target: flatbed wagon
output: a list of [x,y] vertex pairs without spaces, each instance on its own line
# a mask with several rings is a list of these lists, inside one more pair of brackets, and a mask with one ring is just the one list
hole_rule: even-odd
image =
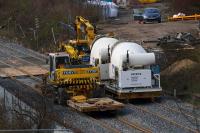
[[67,105],[81,112],[92,112],[97,111],[95,112],[101,111],[99,112],[104,111],[109,111],[116,110],[120,109],[124,107],[124,104],[116,101],[110,98],[106,97],[104,98],[91,98],[85,101],[81,102],[77,102],[73,100],[69,100],[67,101]]

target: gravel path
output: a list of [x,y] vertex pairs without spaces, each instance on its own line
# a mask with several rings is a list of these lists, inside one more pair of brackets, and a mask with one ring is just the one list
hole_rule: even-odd
[[101,121],[116,129],[120,132],[125,133],[139,133],[142,132],[137,130],[133,128],[132,128],[125,124],[117,120],[115,119],[117,118],[107,118],[105,119],[101,119]]
[[200,120],[200,108],[193,108],[193,105],[189,104],[190,103],[185,103],[180,100],[177,99],[175,100],[171,98],[166,97],[162,99],[161,104],[163,104],[171,108],[173,108],[183,112],[187,113],[191,115],[195,115],[194,116],[199,118]]
[[[94,119],[89,119],[91,118],[83,114],[81,114],[65,106],[53,105],[53,109],[57,114],[59,118],[60,119],[66,123],[67,123],[73,127],[73,128],[80,129],[81,132],[95,133],[96,132],[103,132],[108,133],[113,131],[110,131],[99,123],[98,122],[94,122]],[[27,65],[27,61],[39,64],[34,59],[38,60],[39,57],[40,59],[40,63],[44,63],[44,57],[39,54],[38,54],[33,51],[28,50],[18,45],[0,40],[0,44],[1,50],[0,48],[0,53],[2,56],[0,58],[1,61],[14,60],[18,62],[17,64],[15,63],[13,64],[9,62],[9,64],[13,65],[14,66],[20,66]],[[35,86],[38,82],[28,77],[21,77],[16,79],[24,84],[20,84],[15,81],[8,79],[0,79],[0,85],[7,89],[8,90],[15,95],[19,95],[15,93],[18,93],[20,90],[20,94],[24,96],[20,98],[29,105],[32,106],[34,100],[34,103],[40,103],[41,96],[37,94],[29,87],[35,87]],[[19,60],[13,57],[15,56],[24,60]],[[4,65],[3,63],[2,66]]]
[[92,117],[100,121],[113,128],[118,130],[118,132],[127,133],[140,133],[141,131],[133,127],[132,127],[121,121],[120,120],[121,117],[122,119],[125,114],[121,115],[118,115],[118,111],[114,111],[116,112],[103,112],[88,114]]
[[[187,133],[192,131],[185,129],[185,127],[192,129],[196,129],[195,123],[194,119],[185,117],[180,113],[164,108],[163,108],[158,104],[153,103],[149,104],[143,104],[139,103],[139,106],[137,103],[137,107],[145,108],[150,111],[163,116],[164,117],[184,126],[184,127],[180,127],[155,115],[153,115],[134,107],[130,108],[131,104],[126,105],[126,107],[120,111],[115,116],[111,117],[107,115],[101,115],[97,120],[92,117],[78,112],[68,107],[51,104],[52,106],[48,108],[52,110],[57,114],[58,119],[70,126],[73,129],[78,130],[82,132],[93,133],[100,133],[102,132],[107,133],[117,131],[115,132],[130,133],[136,133],[140,131],[120,121],[116,118],[122,117],[126,119],[131,122],[136,123],[142,127],[150,129],[154,133],[178,133],[176,132]],[[26,62],[28,61],[33,64],[38,65],[44,65],[45,63],[46,56],[25,48],[19,45],[5,41],[0,39],[0,60],[3,61],[11,60],[15,60],[19,63],[12,62],[14,66],[32,65]],[[16,79],[24,84],[17,83],[16,81],[9,79],[0,79],[0,85],[15,95],[20,91],[21,94],[23,94],[23,98],[22,98],[28,105],[32,105],[34,103],[40,103],[41,96],[37,93],[30,87],[34,87],[38,82],[34,80],[29,77],[20,77]],[[186,113],[192,114],[194,113],[191,107],[191,105],[184,103],[180,101],[175,101],[168,98],[164,98],[161,102],[161,104],[169,107],[174,109],[181,110]],[[200,110],[195,110],[196,115],[194,116],[200,118]],[[6,64],[0,64],[0,67],[6,67]],[[24,60],[17,59],[12,56],[16,56]],[[106,125],[111,128],[106,128],[105,124]]]
[[164,106],[160,106],[160,105],[155,103],[151,103],[151,104],[140,105],[136,105],[138,106],[146,109],[150,111],[163,116],[168,119],[173,121],[181,125],[181,126],[189,128],[193,130],[197,130],[197,127],[195,119],[184,115],[181,113],[176,112],[163,107]]
[[23,46],[13,43],[8,42],[4,40],[1,40],[0,38],[0,43],[1,49],[2,49],[9,53],[18,57],[20,57],[28,60],[33,62],[37,62],[39,64],[45,64],[46,59],[48,58],[47,56],[34,51],[23,47]]
[[130,121],[136,122],[144,127],[146,127],[152,130],[153,133],[181,133],[189,133],[190,131],[183,129],[185,128],[178,127],[175,125],[171,124],[171,123],[160,118],[154,115],[152,115],[139,109],[135,108],[129,108],[133,106],[130,103],[129,106],[128,104],[124,110],[122,110],[121,114],[127,113],[126,114],[128,115],[124,116]]
[[[86,115],[79,113],[78,112],[67,107],[58,105],[54,105],[52,103],[49,105],[53,105],[54,106],[48,106],[49,110],[53,110],[57,115],[58,119],[64,123],[65,123],[75,130],[80,130],[81,132],[88,133],[99,133],[103,132],[106,133],[111,133],[113,132],[109,130],[104,127],[100,126],[102,125],[96,122],[92,119]],[[29,87],[18,83],[17,82],[10,79],[0,79],[0,86],[1,86],[14,95],[18,96],[19,92],[20,94],[20,99],[27,104],[27,105],[32,106],[41,102],[41,96],[34,91]]]

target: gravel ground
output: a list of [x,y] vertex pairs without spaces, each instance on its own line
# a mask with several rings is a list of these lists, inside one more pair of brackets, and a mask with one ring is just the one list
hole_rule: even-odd
[[[79,129],[81,129],[81,132],[95,133],[96,132],[104,132],[106,133],[113,132],[103,127],[97,122],[94,123],[93,119],[83,114],[81,114],[64,106],[54,105],[53,108],[58,115],[59,119],[70,125],[74,128]],[[39,57],[40,59],[40,63],[41,61],[45,62],[44,56],[41,56],[33,51],[29,50],[18,45],[0,40],[0,47],[1,45],[0,53],[2,56],[1,55],[0,59],[5,61],[9,59],[10,60],[15,60],[19,63],[13,63],[15,64],[10,63],[8,64],[12,64],[14,66],[22,66],[26,64],[27,66],[27,61],[18,60],[12,56],[16,56],[25,60],[30,61],[33,63],[38,63],[34,60],[38,60]],[[19,95],[18,92],[23,95],[22,100],[31,106],[34,103],[40,103],[41,96],[37,94],[30,88],[27,86],[34,87],[38,82],[28,77],[21,77],[16,79],[28,86],[21,85],[15,81],[9,80],[11,79],[0,79],[0,85],[7,89],[15,95]],[[23,98],[27,97],[26,98],[26,99]]]
[[36,62],[38,64],[45,64],[45,62],[48,57],[42,54],[38,53],[34,51],[23,47],[23,46],[13,43],[8,42],[0,39],[0,43],[1,49],[6,50],[4,51],[9,51],[7,52],[18,57],[20,57],[28,61]]
[[[101,116],[96,122],[89,116],[78,112],[68,107],[51,104],[53,106],[49,107],[49,108],[54,110],[61,121],[63,121],[73,129],[91,133],[99,132],[103,132],[107,133],[112,131],[107,129],[100,124],[103,123],[109,126],[116,129],[120,132],[130,133],[139,132],[139,131],[126,125],[115,118],[118,116],[123,116],[131,122],[135,122],[144,127],[151,129],[155,133],[175,133],[179,132],[184,133],[191,132],[166,121],[161,119],[158,117],[137,109],[129,109],[128,105],[118,113],[116,117],[110,117],[106,115]],[[18,61],[19,64],[13,63],[14,66],[28,65],[27,61],[31,62],[37,65],[44,65],[45,63],[46,56],[25,48],[19,45],[5,41],[0,39],[0,59],[5,61],[9,59]],[[28,86],[34,87],[38,82],[28,77],[21,77],[16,79],[26,85],[19,84],[15,81],[8,79],[0,79],[0,85],[2,86],[15,95],[17,95],[19,91],[23,96],[22,98],[27,97],[23,100],[29,105],[33,105],[32,104],[41,102],[41,96],[34,91]],[[197,128],[187,120],[182,114],[178,113],[162,108],[158,105],[154,104],[147,105],[139,105],[144,107],[153,112],[157,112],[163,116],[173,120],[178,123],[182,124],[186,127],[190,127],[194,129]],[[182,108],[183,111],[188,113],[193,114],[191,107],[191,105],[178,101],[178,105],[174,100],[165,98],[161,103],[172,108],[177,109]],[[18,60],[11,56],[16,56],[21,58],[26,61]],[[197,117],[200,118],[200,110],[196,110]],[[0,64],[0,67],[5,67],[5,64]],[[97,122],[100,121],[100,123]]]
[[[58,105],[53,105],[52,107],[52,102],[49,107],[48,106],[49,110],[53,110],[58,118],[56,119],[59,119],[68,125],[73,129],[71,130],[80,130],[81,132],[94,133],[98,133],[102,132],[106,133],[110,133],[112,132],[103,127],[99,123],[95,122],[86,115],[79,113],[78,112],[67,107]],[[27,86],[20,84],[15,81],[8,79],[0,79],[0,86],[1,86],[14,95],[19,96],[21,97],[19,98],[27,104],[27,105],[32,106],[42,101],[41,96],[37,94],[37,93]]]
[[177,123],[182,125],[183,127],[187,127],[193,129],[193,130],[197,130],[196,122],[194,118],[193,119],[190,117],[186,116],[181,113],[175,112],[166,108],[163,108],[163,106],[159,106],[161,105],[155,103],[151,103],[151,104],[140,105],[136,105],[142,107],[148,110],[157,114],[159,114],[165,117],[166,118],[171,120]]
[[112,133],[112,131],[110,131],[107,129],[101,126],[102,125],[96,122],[92,119],[86,115],[80,113],[68,107],[65,107],[57,105],[58,106],[54,106],[55,111],[59,113],[59,116],[61,116],[65,122],[70,123],[73,125],[71,126],[78,127],[82,132],[87,133]]
[[138,133],[142,132],[137,130],[133,128],[132,128],[121,122],[117,120],[115,119],[117,118],[107,118],[103,119],[99,119],[106,124],[107,124],[112,127],[116,129],[120,132],[125,133]]
[[195,108],[193,111],[193,105],[189,104],[190,103],[185,103],[180,100],[175,99],[177,100],[175,100],[171,98],[166,97],[164,98],[163,98],[161,103],[171,108],[174,108],[181,111],[185,113],[187,113],[193,116],[194,115],[200,119],[200,108]]
[[127,105],[127,106],[124,110],[122,110],[121,114],[127,113],[126,114],[128,115],[124,116],[130,121],[136,122],[144,127],[146,127],[152,130],[153,133],[181,133],[188,133],[190,132],[186,130],[170,123],[164,120],[163,120],[156,116],[154,116],[138,109],[137,108],[133,109],[129,109],[128,106],[130,106],[132,105]]
[[27,62],[25,61],[27,60],[21,60],[21,58],[19,59],[16,58],[14,54],[13,56],[13,54],[9,52],[4,49],[0,49],[0,54],[4,56],[2,56],[0,57],[1,61],[2,61],[15,67],[25,66],[23,65],[28,66],[32,66],[32,64]]
[[17,77],[16,79],[24,84],[33,88],[35,88],[37,84],[38,85],[39,84],[38,81],[35,80],[25,76],[23,77]]
[[121,115],[118,115],[118,111],[116,112],[104,112],[94,113],[88,114],[92,117],[98,120],[99,120],[109,126],[113,128],[118,130],[119,132],[126,133],[139,133],[142,132],[134,128],[129,126],[130,125],[127,125],[119,120],[118,118],[122,118],[124,117],[122,116],[126,114]]

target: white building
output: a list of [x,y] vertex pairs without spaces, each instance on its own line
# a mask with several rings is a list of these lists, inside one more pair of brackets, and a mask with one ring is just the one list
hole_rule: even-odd
[[115,0],[115,2],[118,6],[123,7],[127,7],[129,4],[129,0]]
[[113,2],[109,2],[98,0],[88,0],[88,3],[91,4],[102,6],[103,10],[103,16],[107,18],[113,18],[118,16],[118,6]]

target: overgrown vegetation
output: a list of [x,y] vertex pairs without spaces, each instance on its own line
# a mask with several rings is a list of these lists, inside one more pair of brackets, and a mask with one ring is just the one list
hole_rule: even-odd
[[72,24],[74,20],[75,16],[79,15],[84,17],[88,19],[93,22],[98,21],[101,17],[101,12],[99,7],[87,4],[85,0],[0,0],[0,35],[8,37],[22,42],[28,47],[37,50],[49,51],[54,49],[55,47],[52,30],[54,31],[56,40],[57,41],[64,39],[69,39],[71,33],[65,24]]
[[[182,46],[173,44],[174,45],[162,45],[163,50],[164,49],[166,56],[167,60],[167,64],[163,67],[163,70],[168,69],[171,64],[173,67],[175,67],[170,69],[177,69],[176,67],[180,67],[178,69],[175,73],[170,74],[170,71],[166,71],[169,73],[162,74],[162,86],[164,90],[173,94],[175,88],[176,90],[178,95],[184,96],[184,98],[192,100],[191,99],[194,94],[199,94],[200,92],[200,81],[199,83],[200,76],[200,72],[199,74],[200,68],[200,46],[196,45],[194,49],[188,50],[175,50],[178,49],[176,48],[181,49],[181,47]],[[189,60],[192,62],[194,62],[194,64],[187,64],[187,62],[184,63],[184,60]],[[177,64],[178,65],[172,65],[176,62],[181,62],[179,61],[183,61],[181,65]]]
[[198,14],[200,11],[199,6],[200,8],[200,1],[198,0],[164,0],[169,3],[169,9],[171,12],[172,13],[177,13],[181,12],[189,15],[192,14],[196,14],[194,13]]
[[[188,68],[184,68],[184,67],[175,73],[167,75],[162,75],[162,80],[162,85],[163,89],[173,94],[175,88],[177,90],[177,94],[183,94],[184,98],[184,100],[188,100],[193,103],[194,98],[193,100],[192,96],[195,94],[199,94],[200,92],[200,82],[199,84],[200,75],[199,70],[200,72],[200,48],[199,44],[195,45],[193,50],[176,50],[177,49],[181,49],[182,47],[182,46],[173,44],[175,45],[162,45],[161,47],[164,49],[167,61],[167,63],[162,66],[162,70],[164,70],[171,66],[173,64],[177,62],[186,60],[190,60],[195,63],[197,64]],[[200,12],[200,1],[198,0],[163,0],[163,2],[167,3],[168,8],[165,12],[170,16],[171,16],[180,12],[185,14],[188,15],[199,14]],[[194,36],[198,37],[199,31],[197,30],[195,31],[191,31],[191,32]],[[198,101],[197,104],[200,104],[200,101]]]
[[13,97],[12,104],[9,102],[2,99],[0,101],[0,114],[1,112],[0,121],[0,129],[30,129],[34,128],[38,129],[45,128],[51,128],[52,124],[53,126],[53,121],[54,121],[52,116],[54,115],[52,112],[50,113],[49,114],[46,108],[47,104],[45,101],[40,101],[42,102],[33,106],[37,108],[37,112],[35,109],[30,108],[26,105],[17,99]]

